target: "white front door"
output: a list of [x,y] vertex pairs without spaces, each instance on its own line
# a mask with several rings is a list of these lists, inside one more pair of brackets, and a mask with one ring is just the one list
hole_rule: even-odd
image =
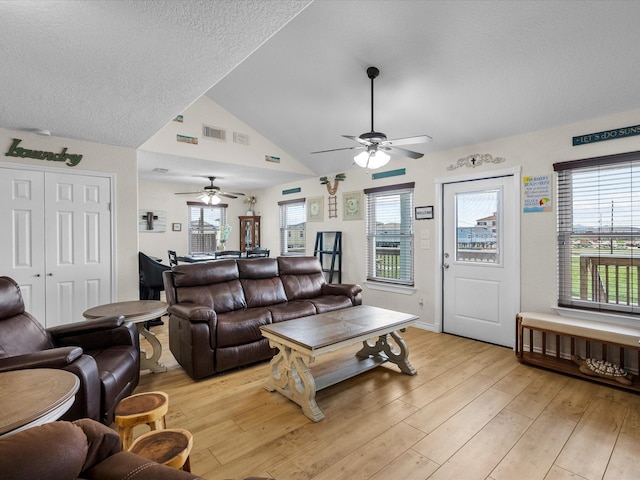
[[515,317],[519,310],[519,238],[516,219],[519,203],[513,175],[500,177],[443,184],[443,240],[442,263],[443,298],[443,331],[496,344],[513,347],[515,336]]
[[58,173],[56,172],[1,168],[0,183],[0,224],[6,226],[5,234],[0,236],[0,248],[7,254],[0,257],[0,273],[13,278],[20,286],[26,310],[47,327],[82,320],[82,312],[90,307],[111,301],[112,270],[111,247],[111,180],[107,177]]

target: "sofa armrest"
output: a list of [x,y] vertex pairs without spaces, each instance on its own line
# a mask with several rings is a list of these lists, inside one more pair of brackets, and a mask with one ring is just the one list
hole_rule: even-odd
[[82,471],[85,472],[112,455],[121,451],[121,439],[117,432],[111,428],[97,421],[87,418],[83,418],[78,420],[73,421],[73,424],[81,428],[87,439],[88,449]]
[[83,349],[79,347],[74,347],[70,346],[44,350],[0,359],[0,372],[22,369],[37,368],[52,368],[57,369],[62,368],[72,363],[83,354]]
[[191,303],[179,303],[169,307],[168,313],[195,323],[199,322],[215,324],[217,320],[217,316],[215,311],[209,307],[204,305]]
[[335,295],[342,295],[346,296],[350,298],[354,298],[358,293],[362,292],[362,286],[355,284],[324,284],[322,287],[322,294]]

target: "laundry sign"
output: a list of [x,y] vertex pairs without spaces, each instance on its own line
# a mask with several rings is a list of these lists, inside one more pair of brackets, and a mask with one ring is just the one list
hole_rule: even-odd
[[625,127],[599,132],[592,133],[573,137],[573,146],[582,145],[597,142],[604,141],[633,136],[640,135],[640,125],[635,125],[633,126]]
[[62,151],[58,153],[46,151],[28,149],[19,146],[22,141],[23,140],[14,138],[9,149],[4,155],[9,157],[30,158],[60,162],[64,162],[67,166],[74,167],[81,161],[83,155],[79,154],[71,154],[67,153],[67,148],[63,147]]

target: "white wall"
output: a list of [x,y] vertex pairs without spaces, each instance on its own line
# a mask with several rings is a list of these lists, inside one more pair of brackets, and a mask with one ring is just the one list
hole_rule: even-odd
[[[132,149],[51,136],[40,136],[29,132],[0,129],[0,148],[2,152],[0,162],[17,165],[31,165],[37,167],[56,168],[76,172],[103,172],[113,174],[114,180],[114,240],[115,270],[114,274],[116,289],[114,293],[114,301],[132,300],[139,298],[137,254],[138,249],[137,230],[137,174],[136,151]],[[83,158],[77,166],[69,167],[59,162],[5,156],[14,138],[23,139],[19,147],[59,153],[64,147],[68,148],[68,153],[82,154]]]
[[[363,169],[348,169],[352,161],[345,156],[346,181],[341,182],[338,192],[338,219],[327,219],[327,191],[317,178],[271,188],[264,192],[262,200],[275,208],[263,208],[263,237],[266,243],[278,244],[278,201],[300,197],[325,196],[325,222],[307,223],[307,252],[312,255],[315,232],[326,230],[341,230],[343,234],[343,282],[365,284],[365,221],[342,221],[342,193],[371,187],[415,181],[415,205],[437,205],[439,201],[435,197],[434,179],[521,167],[523,176],[553,174],[553,163],[564,161],[640,150],[640,136],[572,147],[573,136],[639,124],[640,109],[574,124],[502,139],[452,150],[429,154],[418,160],[403,159],[391,162],[380,171],[406,168],[406,175],[374,181]],[[521,310],[551,312],[550,307],[556,305],[557,296],[556,265],[556,200],[554,191],[554,212],[521,214]],[[363,300],[367,304],[410,312],[421,317],[420,321],[433,326],[441,322],[435,318],[435,272],[440,266],[440,256],[434,247],[437,236],[434,219],[415,222],[415,233],[418,239],[415,252],[415,293],[409,296],[395,293],[375,291],[363,286]],[[469,155],[486,153],[506,159],[504,163],[482,165],[473,169],[465,168],[449,171],[448,166]],[[422,230],[428,230],[431,246],[430,250],[420,250],[419,239]],[[301,187],[301,193],[282,196],[282,189]],[[419,306],[420,298],[424,299],[424,306]]]

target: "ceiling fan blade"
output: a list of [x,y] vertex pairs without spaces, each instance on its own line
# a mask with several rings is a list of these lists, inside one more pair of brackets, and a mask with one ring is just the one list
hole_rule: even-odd
[[229,195],[241,196],[245,196],[245,194],[240,192],[219,192],[222,193]]
[[177,192],[173,194],[180,195],[193,195],[206,193],[207,192],[199,191],[197,192]]
[[231,198],[233,199],[238,198],[237,196],[226,193],[220,192],[218,192],[217,195],[222,197]]
[[381,143],[381,145],[389,146],[408,145],[423,143],[427,143],[433,140],[429,135],[421,135],[419,136],[409,137],[397,139],[387,140]]
[[425,155],[422,153],[416,152],[409,150],[401,148],[389,146],[383,146],[377,147],[386,151],[390,154],[395,156],[412,158],[413,159],[417,159],[422,157]]
[[311,152],[311,154],[324,153],[337,151],[346,150],[350,150],[367,148],[364,146],[352,146],[354,147],[349,147],[333,149],[320,151]]

